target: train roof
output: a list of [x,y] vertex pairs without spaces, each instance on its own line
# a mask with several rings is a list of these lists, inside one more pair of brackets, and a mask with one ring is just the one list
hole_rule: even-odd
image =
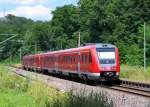
[[51,54],[61,52],[65,52],[63,53],[70,51],[78,51],[82,49],[86,49],[95,48],[113,48],[114,47],[115,49],[116,46],[111,44],[103,43],[95,43],[97,44],[91,43],[93,44],[89,43],[91,44],[84,44],[79,47],[67,49],[55,51],[51,51],[46,53],[42,53],[43,55],[47,54]]
[[[55,51],[51,51],[43,53],[36,54],[26,55],[28,56],[32,56],[30,57],[38,55],[43,55],[54,54],[55,53],[56,54],[60,52],[64,52],[63,53],[71,51],[78,51],[82,49],[86,49],[97,48],[115,48],[116,46],[111,44],[103,43],[86,43],[88,44],[83,44],[79,47],[67,49]],[[26,57],[26,56],[25,55],[25,57]]]

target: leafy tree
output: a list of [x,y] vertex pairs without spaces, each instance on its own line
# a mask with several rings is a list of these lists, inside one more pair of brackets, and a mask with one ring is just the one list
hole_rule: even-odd
[[[78,43],[77,44],[78,38],[78,33],[81,32],[81,44],[86,43],[108,43],[115,44],[119,48],[121,63],[124,63],[134,65],[139,65],[143,64],[143,23],[146,22],[147,24],[147,28],[146,32],[147,32],[146,38],[147,44],[146,43],[147,53],[146,52],[147,59],[147,63],[150,59],[150,42],[149,34],[150,29],[149,25],[150,23],[149,19],[150,19],[150,0],[124,0],[122,3],[122,0],[79,0],[78,4],[77,6],[71,5],[66,5],[61,7],[57,7],[53,12],[53,17],[50,21],[46,22],[42,22],[38,21],[35,22],[30,19],[27,19],[22,17],[18,17],[13,15],[9,15],[4,18],[0,18],[0,33],[6,33],[10,34],[12,33],[21,34],[16,38],[12,40],[23,40],[24,44],[11,41],[7,43],[0,46],[0,47],[4,46],[0,53],[0,58],[3,59],[8,58],[10,54],[16,54],[21,46],[28,46],[38,44],[38,50],[44,51],[55,50],[70,48],[77,47]],[[0,42],[11,36],[9,34],[4,36],[0,36]],[[28,49],[25,53],[30,53],[33,51],[33,47]]]
[[25,38],[26,42],[26,44],[32,45],[36,45],[38,46],[40,50],[47,51],[45,50],[50,50],[50,44],[51,44],[53,40],[53,36],[51,34],[50,29],[50,25],[42,22],[37,22],[31,26],[31,29],[26,31],[26,34],[24,38]]
[[[56,8],[55,12],[54,10],[53,13],[53,17],[51,23],[52,26],[55,27],[56,27],[62,30],[64,34],[66,34],[70,39],[72,35],[72,34],[78,30],[80,29],[79,19],[79,15],[78,8],[76,6],[70,5],[64,5],[66,6]],[[56,36],[60,36],[62,35],[58,35]]]

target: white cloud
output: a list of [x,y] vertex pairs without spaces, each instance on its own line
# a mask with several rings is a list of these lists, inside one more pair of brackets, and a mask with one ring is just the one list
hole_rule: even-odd
[[15,4],[21,4],[28,5],[41,4],[45,4],[49,1],[47,0],[0,0],[0,3],[4,3]]
[[[50,20],[52,18],[52,14],[51,13],[52,9],[45,7],[41,5],[36,5],[38,6],[19,6],[15,8],[17,9],[8,11],[7,10],[6,14],[12,14],[16,16],[19,16],[33,19],[34,20],[44,20],[42,21]],[[3,15],[3,12],[0,12],[0,17],[4,16]]]

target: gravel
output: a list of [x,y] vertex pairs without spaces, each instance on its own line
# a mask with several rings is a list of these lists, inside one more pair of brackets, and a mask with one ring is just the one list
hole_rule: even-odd
[[92,92],[97,93],[101,93],[105,94],[105,95],[108,99],[110,102],[112,99],[114,106],[115,107],[150,107],[150,98],[142,97],[141,96],[127,93],[118,91],[105,88],[97,86],[93,86],[84,84],[71,81],[50,76],[38,74],[37,73],[29,72],[24,70],[13,68],[9,68],[14,71],[16,71],[15,72],[25,76],[29,76],[33,79],[37,79],[37,78],[42,80],[47,84],[50,86],[57,88],[58,90],[66,92],[67,91],[71,91],[75,94],[80,94],[84,93],[86,95],[87,93],[87,95]]

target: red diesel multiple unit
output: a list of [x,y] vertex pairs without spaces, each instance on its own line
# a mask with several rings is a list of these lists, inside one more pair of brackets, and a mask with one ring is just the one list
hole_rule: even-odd
[[117,80],[119,79],[120,67],[119,58],[118,49],[116,46],[109,44],[93,44],[89,45],[76,48],[69,49],[57,51],[50,52],[32,55],[24,56],[23,59],[22,64],[24,69],[31,69],[36,70],[45,71],[45,70],[51,73],[61,74],[66,75],[76,75],[76,76],[92,80]]

